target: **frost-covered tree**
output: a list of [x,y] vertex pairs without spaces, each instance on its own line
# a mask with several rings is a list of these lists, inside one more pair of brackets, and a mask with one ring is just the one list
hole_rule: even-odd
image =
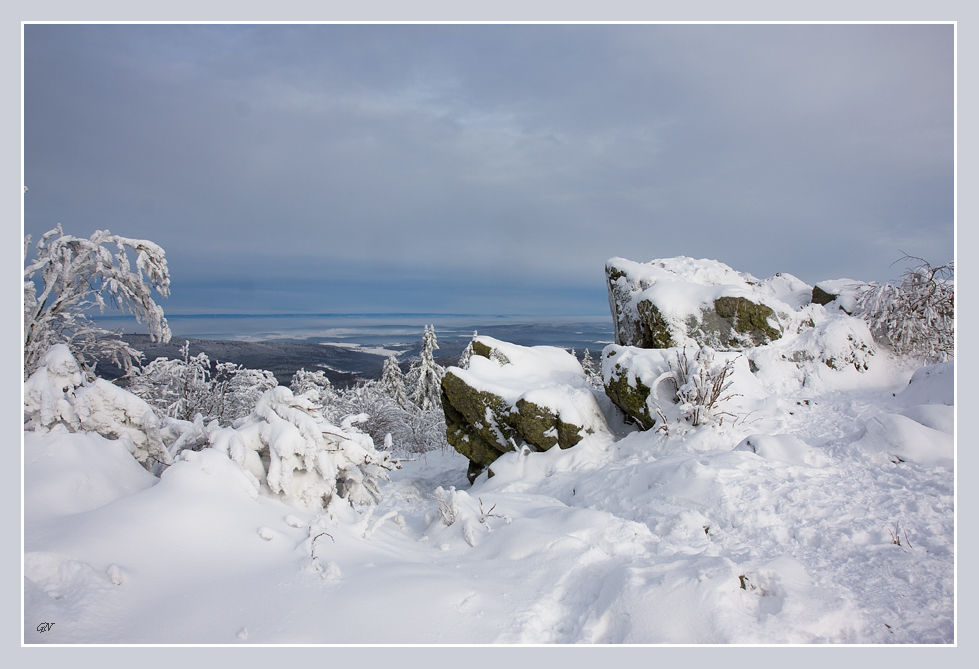
[[376,443],[383,443],[386,436],[390,434],[395,444],[400,443],[400,432],[408,415],[408,411],[397,404],[394,398],[387,394],[379,381],[369,380],[361,380],[357,384],[338,393],[336,399],[325,415],[332,416],[334,421],[339,421],[350,415],[362,415],[368,417],[360,423],[361,429],[369,434]]
[[398,451],[410,453],[422,453],[436,449],[443,449],[447,447],[444,415],[440,405],[424,411],[410,401],[402,408],[383,387],[380,381],[360,381],[354,386],[338,392],[334,404],[328,408],[333,421],[338,422],[348,415],[363,415],[367,417],[358,426],[371,436],[375,444],[390,443],[390,447]]
[[327,507],[336,496],[356,505],[373,504],[381,499],[377,480],[389,478],[387,472],[399,466],[387,454],[376,450],[370,437],[355,426],[367,417],[360,415],[349,416],[338,426],[326,420],[317,406],[305,395],[296,396],[288,387],[277,387],[265,392],[258,401],[253,412],[235,427],[216,430],[209,439],[212,447],[227,454],[236,462],[267,486],[269,491],[285,501],[311,507]]
[[586,348],[584,354],[581,364],[586,378],[592,387],[599,389],[604,388],[604,385],[601,370],[597,362],[591,357],[590,350]]
[[425,327],[420,360],[415,363],[409,373],[409,382],[412,388],[411,401],[425,412],[434,408],[441,408],[441,380],[445,373],[444,369],[434,361],[434,352],[438,347],[434,325]]
[[337,400],[337,393],[327,375],[321,370],[309,372],[302,368],[295,372],[290,384],[290,388],[295,395],[305,395],[322,408],[323,414],[328,420],[337,420],[333,407]]
[[164,443],[159,420],[148,403],[103,379],[88,378],[66,344],[55,344],[40,358],[36,369],[24,384],[24,430],[44,432],[59,429],[71,432],[94,432],[123,443],[139,462],[152,472],[154,465],[165,466],[171,464],[172,458]]
[[954,263],[934,267],[920,258],[905,256],[904,260],[919,263],[905,271],[900,286],[871,284],[858,293],[856,314],[867,322],[875,340],[890,346],[898,354],[918,357],[931,361],[945,361],[954,357]]
[[209,358],[202,352],[195,356],[189,355],[189,340],[180,349],[182,358],[176,359],[160,357],[132,372],[127,389],[153,406],[159,415],[172,417],[184,420],[192,420],[208,404],[211,391],[209,380],[211,372]]
[[128,389],[134,394],[145,400],[161,415],[192,422],[199,413],[206,424],[215,420],[224,425],[229,425],[239,418],[249,414],[262,394],[278,384],[270,371],[249,369],[233,363],[212,363],[204,352],[190,357],[188,340],[181,349],[182,359],[159,358],[132,373]]
[[408,401],[404,375],[399,366],[396,357],[393,355],[386,359],[383,368],[382,377],[380,381],[381,390],[390,397],[400,408],[405,409],[408,405]]
[[[24,240],[24,379],[38,369],[41,358],[53,344],[66,344],[86,372],[98,358],[110,359],[129,373],[133,368],[133,360],[142,357],[140,353],[110,331],[98,327],[87,317],[93,308],[103,311],[108,306],[132,313],[140,323],[145,321],[152,341],[168,342],[171,334],[162,310],[151,297],[153,288],[163,297],[168,297],[170,278],[163,249],[149,241],[127,238],[97,230],[89,239],[66,235],[60,225],[44,234],[36,246],[36,259],[27,263],[27,255],[31,240],[29,234]],[[136,267],[134,272],[128,253],[135,254]]]
[[477,331],[474,330],[472,338],[469,342],[461,355],[457,366],[461,369],[468,369],[470,360],[473,354],[473,343],[476,339],[478,335]]

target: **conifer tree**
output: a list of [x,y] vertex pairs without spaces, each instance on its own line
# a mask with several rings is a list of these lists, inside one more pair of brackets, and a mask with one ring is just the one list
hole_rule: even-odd
[[434,325],[425,327],[421,356],[420,360],[413,366],[409,377],[414,381],[411,401],[424,411],[427,411],[441,407],[441,380],[445,373],[444,369],[434,361],[434,351],[439,348],[437,343]]
[[457,366],[462,369],[468,369],[470,360],[473,353],[473,343],[478,335],[477,331],[475,329],[471,340],[467,345],[460,357],[459,362]]
[[586,348],[584,354],[581,364],[586,378],[594,388],[602,389],[604,385],[601,371],[596,361],[590,356],[590,350]]
[[408,400],[404,376],[397,362],[396,357],[392,355],[385,360],[381,381],[381,388],[384,393],[394,400],[397,405],[404,410],[408,405]]

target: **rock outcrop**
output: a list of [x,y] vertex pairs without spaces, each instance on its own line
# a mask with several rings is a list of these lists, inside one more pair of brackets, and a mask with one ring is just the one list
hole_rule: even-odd
[[[667,348],[691,344],[708,345],[721,350],[739,350],[765,344],[782,337],[784,322],[793,309],[778,298],[771,287],[747,274],[737,272],[719,261],[697,260],[681,257],[638,263],[620,258],[612,258],[606,264],[608,292],[617,345],[644,348]],[[779,285],[790,283],[804,285],[793,277],[779,275]]]
[[500,455],[527,445],[537,450],[547,450],[556,445],[562,449],[574,446],[587,434],[608,429],[596,399],[576,358],[562,349],[551,347],[523,347],[486,337],[478,337],[474,342],[468,370],[450,366],[442,380],[442,403],[446,421],[448,443],[470,460],[468,476],[471,482]]

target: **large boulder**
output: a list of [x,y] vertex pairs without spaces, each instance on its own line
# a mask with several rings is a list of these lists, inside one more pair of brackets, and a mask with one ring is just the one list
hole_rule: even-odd
[[[642,431],[659,426],[659,421],[666,420],[672,423],[681,420],[692,421],[692,425],[702,424],[716,416],[734,418],[751,410],[749,405],[768,394],[751,372],[749,363],[744,354],[733,352],[715,352],[709,349],[646,349],[614,345],[607,345],[603,352],[602,371],[606,394]],[[689,393],[691,384],[706,379],[708,388],[715,378],[727,379],[722,386],[731,387],[709,402],[696,399]],[[687,393],[683,402],[677,394],[682,388]]]
[[849,279],[837,279],[835,280],[826,280],[818,282],[813,286],[811,296],[811,303],[824,306],[831,311],[842,311],[849,315],[855,312],[860,291],[865,288],[867,284]]
[[644,348],[668,348],[687,345],[710,346],[719,350],[739,350],[765,344],[780,338],[792,319],[794,304],[802,296],[808,298],[812,288],[790,275],[783,273],[761,282],[748,274],[737,272],[725,264],[711,260],[696,260],[682,256],[639,263],[620,258],[612,258],[605,264],[608,292],[617,345]]
[[562,449],[574,446],[587,434],[608,429],[598,403],[577,359],[563,349],[543,346],[525,347],[507,343],[488,337],[478,337],[473,343],[473,353],[467,369],[449,367],[442,381],[442,403],[446,421],[448,442],[470,460],[469,475],[470,482],[501,455],[527,444],[538,450],[547,450],[556,445]]

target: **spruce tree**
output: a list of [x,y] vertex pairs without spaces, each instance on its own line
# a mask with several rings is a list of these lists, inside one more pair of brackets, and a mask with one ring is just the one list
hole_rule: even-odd
[[468,369],[470,360],[473,353],[473,343],[478,335],[477,331],[475,329],[471,340],[467,345],[460,357],[458,367],[462,369]]
[[444,369],[434,361],[434,351],[438,348],[434,326],[426,326],[423,338],[421,357],[412,370],[411,378],[415,381],[411,398],[412,402],[424,411],[441,408],[441,380],[445,373]]
[[384,393],[393,399],[398,406],[403,409],[407,407],[408,401],[404,376],[394,355],[386,359],[384,364],[381,381],[381,388]]

